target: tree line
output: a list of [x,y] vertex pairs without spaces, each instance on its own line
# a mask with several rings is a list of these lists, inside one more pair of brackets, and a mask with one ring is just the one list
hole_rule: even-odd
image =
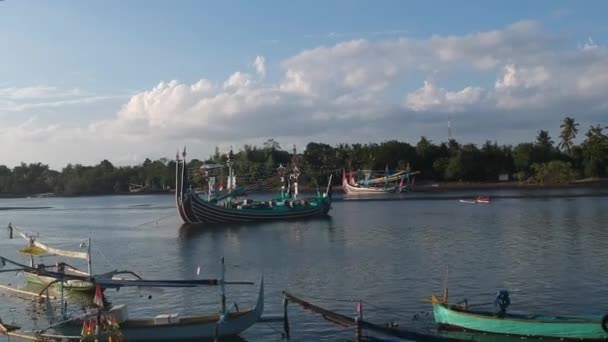
[[[500,175],[507,175],[511,180],[542,183],[560,183],[582,178],[608,176],[608,136],[601,125],[591,126],[585,133],[581,144],[575,144],[580,125],[572,117],[566,117],[562,123],[559,137],[554,141],[547,131],[540,129],[534,141],[520,143],[516,145],[500,145],[489,140],[480,146],[473,144],[461,144],[454,139],[436,144],[423,136],[415,145],[395,140],[380,143],[328,145],[324,143],[310,142],[303,152],[294,155],[293,151],[283,150],[277,141],[270,139],[260,146],[245,145],[233,154],[235,171],[239,177],[239,183],[252,183],[266,177],[277,177],[277,165],[287,166],[295,162],[303,172],[301,183],[317,186],[326,184],[328,175],[334,173],[334,184],[340,184],[341,169],[354,170],[383,170],[387,167],[392,170],[403,170],[409,164],[412,170],[421,171],[420,179],[437,181],[496,182]],[[162,158],[154,161],[147,159],[140,165],[115,167],[109,160],[103,160],[97,165],[89,166],[69,164],[60,171],[51,170],[47,165],[40,163],[22,164],[13,168],[0,165],[0,193],[21,194],[53,193],[67,195],[126,193],[134,189],[144,189],[148,191],[162,191],[174,187],[175,160]],[[204,186],[204,175],[197,171],[203,163],[225,163],[228,158],[228,153],[221,153],[217,147],[215,153],[205,160],[189,159],[189,169],[193,171],[193,186]],[[218,183],[226,182],[220,177]],[[227,173],[222,170],[221,177]]]

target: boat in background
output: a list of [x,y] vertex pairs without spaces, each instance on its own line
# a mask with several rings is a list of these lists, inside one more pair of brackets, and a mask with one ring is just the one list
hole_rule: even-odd
[[475,203],[487,204],[491,203],[491,198],[488,196],[478,195],[480,196],[475,197],[475,199],[471,200],[460,199],[459,202],[464,203],[477,204]]
[[508,291],[503,290],[498,292],[494,304],[498,310],[491,312],[472,309],[474,305],[470,305],[466,302],[462,304],[447,304],[447,290],[444,294],[444,298],[440,301],[434,294],[431,300],[435,320],[440,330],[457,331],[469,331],[504,335],[517,336],[524,338],[555,338],[564,340],[603,340],[608,339],[608,331],[607,327],[608,315],[602,317],[573,317],[517,314],[507,313],[506,310],[510,303]]
[[361,186],[353,181],[352,172],[351,170],[351,175],[348,179],[345,171],[343,168],[342,184],[343,190],[345,194],[385,194],[392,193],[396,192],[397,188],[396,186],[386,187],[388,188],[377,187]]
[[478,195],[475,200],[476,202],[477,203],[481,203],[488,204],[492,201],[491,200],[489,196]]
[[377,177],[371,178],[372,174],[372,170],[364,170],[364,179],[356,180],[351,169],[347,176],[346,169],[343,169],[342,178],[342,187],[345,194],[350,194],[354,195],[359,194],[385,194],[410,191],[415,182],[415,176],[420,172],[410,172],[408,164],[408,168],[391,174],[387,167],[385,171],[385,175]]
[[[203,195],[196,192],[191,185],[190,174],[187,166],[185,148],[181,160],[178,153],[176,163],[176,204],[179,215],[186,224],[196,223],[242,222],[301,219],[325,215],[330,211],[332,201],[331,190],[331,183],[332,175],[330,175],[326,191],[321,194],[317,189],[317,196],[312,198],[300,198],[298,191],[298,180],[301,172],[295,161],[296,154],[294,149],[294,159],[290,168],[279,167],[279,174],[282,184],[280,197],[267,200],[253,200],[246,198],[247,192],[255,187],[237,187],[234,171],[234,156],[231,149],[226,164],[203,165],[202,171],[208,183],[208,193]],[[228,168],[227,188],[220,192],[214,191],[216,179],[219,175],[219,169]]]

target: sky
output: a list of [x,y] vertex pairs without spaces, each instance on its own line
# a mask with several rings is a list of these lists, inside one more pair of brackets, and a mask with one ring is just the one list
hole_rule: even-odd
[[39,161],[59,170],[68,163],[94,165],[106,158],[116,165],[135,165],[147,158],[174,158],[177,149],[187,145],[190,158],[206,159],[218,145],[221,151],[275,139],[287,150],[294,144],[301,150],[310,141],[332,144],[380,142],[395,139],[415,144],[422,135],[437,143],[448,140],[448,117],[455,140],[479,144],[489,140],[504,144],[533,141],[539,129],[548,130],[554,141],[558,142],[559,126],[565,116],[574,117],[580,124],[579,143],[590,124],[608,125],[608,23],[604,18],[608,5],[606,1],[416,1],[135,1],[30,1],[0,0],[0,164],[11,166]]

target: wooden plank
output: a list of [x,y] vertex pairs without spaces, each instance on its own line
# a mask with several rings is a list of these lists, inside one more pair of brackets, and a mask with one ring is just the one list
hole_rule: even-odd
[[[10,287],[5,285],[0,284],[0,289],[2,289],[13,292],[21,294],[24,294],[32,296],[46,299],[47,297],[46,295],[33,292],[31,292]],[[54,296],[49,296],[50,299],[56,300],[58,298]]]

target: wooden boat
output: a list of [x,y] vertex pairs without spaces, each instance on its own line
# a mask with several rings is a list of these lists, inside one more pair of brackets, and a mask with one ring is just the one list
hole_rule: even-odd
[[460,199],[459,202],[464,203],[476,204],[479,203],[483,204],[487,204],[491,203],[491,200],[489,196],[480,196],[482,195],[475,197],[475,199],[471,200]]
[[600,317],[592,318],[532,315],[506,313],[506,307],[510,302],[507,295],[507,302],[504,302],[504,294],[500,304],[500,311],[492,312],[473,310],[465,305],[451,305],[439,300],[436,296],[432,296],[432,301],[434,317],[439,329],[445,330],[470,331],[526,337],[543,338],[556,338],[570,340],[601,340],[608,339],[608,332],[602,327],[607,325]]
[[403,192],[411,190],[415,177],[420,172],[410,172],[409,169],[390,174],[388,170],[385,171],[386,175],[384,176],[370,179],[369,175],[372,171],[367,171],[366,178],[359,181],[354,180],[352,169],[347,177],[345,169],[343,169],[342,180],[342,186],[344,193],[353,195],[360,194],[387,194],[397,192]]
[[[51,328],[64,336],[80,336],[86,331],[85,327],[93,320],[100,321],[100,317],[113,323],[119,328],[121,339],[125,341],[155,341],[196,340],[236,336],[260,320],[264,309],[264,280],[261,278],[256,304],[250,309],[240,310],[236,304],[229,308],[226,307],[226,300],[224,286],[229,285],[249,285],[254,283],[241,281],[224,281],[224,263],[222,258],[222,274],[220,279],[168,280],[147,280],[141,279],[129,280],[115,279],[112,275],[118,273],[124,273],[129,271],[113,272],[106,274],[87,277],[65,274],[59,274],[53,271],[37,270],[0,256],[1,265],[11,263],[27,271],[36,272],[49,277],[56,277],[63,282],[74,279],[93,282],[96,287],[96,297],[94,301],[99,311],[86,316],[68,320],[64,315],[57,324]],[[162,314],[148,319],[129,319],[126,305],[116,305],[108,309],[103,308],[104,302],[101,288],[144,287],[196,287],[199,286],[220,286],[221,290],[219,313],[181,317],[175,313]],[[62,315],[66,314],[63,309],[65,305],[61,302]]]
[[326,320],[343,328],[356,327],[357,329],[356,335],[358,340],[383,341],[387,341],[378,338],[363,336],[363,329],[384,335],[415,341],[443,342],[450,341],[450,339],[397,327],[392,324],[377,324],[363,319],[363,310],[362,303],[358,302],[357,307],[358,317],[353,317],[347,316],[318,306],[283,290],[284,300],[284,329],[288,337],[290,329],[287,317],[287,306],[289,302],[297,304],[302,308],[306,310],[311,311],[320,315]]
[[[82,242],[81,246],[87,250],[85,252],[61,249],[49,246],[40,242],[38,237],[31,234],[27,234],[21,231],[11,223],[9,223],[10,237],[15,232],[28,242],[28,246],[19,250],[19,252],[29,256],[30,262],[30,267],[37,268],[42,268],[59,273],[64,273],[82,276],[90,276],[91,272],[91,241],[89,238],[87,242]],[[51,255],[86,260],[87,264],[87,271],[82,271],[75,267],[62,262],[55,265],[46,266],[41,264],[37,265],[34,262],[34,256]],[[87,292],[92,292],[95,288],[91,282],[77,279],[71,279],[64,282],[63,288],[67,290]],[[45,286],[56,282],[57,278],[54,278],[26,271],[23,278],[30,283]]]
[[364,186],[357,184],[353,183],[353,184],[349,183],[349,179],[353,180],[351,176],[347,178],[345,170],[343,168],[342,183],[342,187],[345,194],[352,195],[382,194],[386,194],[393,193],[397,191],[397,186],[392,186],[384,188],[382,187],[368,186]]
[[[236,336],[256,323],[262,315],[264,307],[264,288],[263,279],[260,283],[258,296],[255,306],[251,309],[220,312],[211,314],[181,317],[176,313],[163,314],[147,319],[129,319],[125,305],[115,306],[107,311],[108,315],[117,317],[117,323],[120,327],[120,332],[124,341],[192,340],[209,339],[220,337]],[[78,334],[82,329],[85,319],[77,319],[56,328],[60,332],[69,335]]]
[[[253,221],[284,220],[300,219],[325,215],[330,211],[332,199],[331,194],[331,175],[326,191],[322,194],[318,192],[315,198],[299,198],[297,180],[299,176],[299,170],[294,166],[290,175],[288,185],[289,190],[286,194],[284,187],[279,198],[261,201],[246,199],[236,199],[246,194],[247,189],[243,187],[236,187],[233,169],[233,156],[231,150],[227,165],[229,170],[226,193],[218,196],[213,194],[211,190],[215,183],[215,176],[211,173],[208,178],[209,192],[206,196],[198,193],[191,188],[185,150],[181,159],[177,155],[176,166],[176,204],[179,215],[185,223],[249,222]],[[286,180],[281,176],[281,181]]]

